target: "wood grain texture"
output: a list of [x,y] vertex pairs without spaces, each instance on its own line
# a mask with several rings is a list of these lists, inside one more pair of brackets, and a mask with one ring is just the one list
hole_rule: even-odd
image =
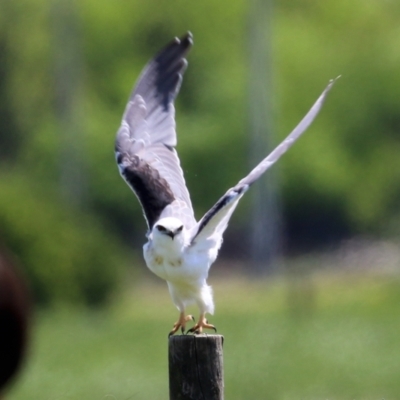
[[189,335],[171,336],[169,339],[169,378],[170,400],[223,400],[224,396],[223,365],[223,335],[213,335],[203,334],[201,335]]

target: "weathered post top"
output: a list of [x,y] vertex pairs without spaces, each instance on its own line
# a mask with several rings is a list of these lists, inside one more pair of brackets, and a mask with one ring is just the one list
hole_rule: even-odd
[[224,396],[223,365],[223,335],[217,335],[201,334],[199,335],[187,335],[171,336],[169,339],[169,382],[170,400],[223,400]]

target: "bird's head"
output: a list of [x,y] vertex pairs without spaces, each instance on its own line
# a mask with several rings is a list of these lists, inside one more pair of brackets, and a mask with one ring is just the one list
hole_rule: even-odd
[[178,241],[182,243],[184,242],[184,226],[182,221],[177,218],[173,217],[166,217],[159,220],[153,227],[152,232],[153,240],[162,241],[168,240],[169,241]]

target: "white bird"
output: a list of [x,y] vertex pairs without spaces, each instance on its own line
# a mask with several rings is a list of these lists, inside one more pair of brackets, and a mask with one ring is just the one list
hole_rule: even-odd
[[184,333],[187,321],[194,320],[193,315],[186,315],[185,310],[191,304],[196,304],[200,312],[199,321],[187,332],[200,333],[206,328],[215,330],[214,326],[207,322],[206,313],[213,314],[214,306],[211,287],[207,283],[209,268],[217,257],[228,222],[240,199],[249,188],[271,165],[275,163],[309,126],[320,110],[327,94],[335,81],[331,81],[307,114],[285,140],[280,144],[245,177],[225,193],[209,211],[197,223],[195,219],[191,202],[175,147],[177,143],[176,132],[174,100],[178,93],[187,64],[185,57],[193,43],[191,32],[180,39],[176,38],[155,56],[144,69],[128,101],[116,139],[116,158],[120,173],[139,199],[148,225],[147,242],[143,248],[145,261],[149,269],[159,277],[167,282],[171,297],[180,314],[170,333],[170,336],[180,329]]

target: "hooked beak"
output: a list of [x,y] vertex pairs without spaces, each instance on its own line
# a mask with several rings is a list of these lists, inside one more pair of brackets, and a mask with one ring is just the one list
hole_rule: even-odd
[[169,231],[165,233],[170,237],[171,237],[172,241],[174,239],[175,233],[176,232]]

